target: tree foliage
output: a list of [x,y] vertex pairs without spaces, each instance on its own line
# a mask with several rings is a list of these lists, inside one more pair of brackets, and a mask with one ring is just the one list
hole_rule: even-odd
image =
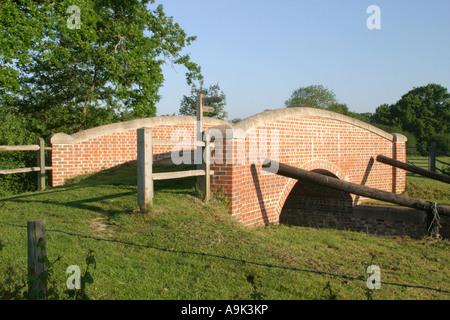
[[373,117],[374,122],[381,124],[396,126],[401,128],[406,131],[414,133],[417,139],[419,145],[426,145],[433,140],[438,139],[441,141],[448,141],[450,118],[450,94],[446,88],[436,84],[429,84],[425,86],[414,88],[402,96],[398,102],[392,105],[384,104],[378,107]]
[[197,95],[199,91],[203,92],[203,98],[213,97],[217,97],[222,98],[222,102],[210,103],[207,105],[214,108],[214,112],[205,112],[203,116],[216,118],[224,120],[227,116],[227,112],[224,110],[226,103],[226,96],[220,87],[218,83],[217,83],[206,88],[198,88],[194,83],[191,88],[190,96],[183,96],[180,107],[179,112],[182,115],[196,115],[197,105]]
[[324,109],[338,113],[358,119],[362,121],[369,122],[369,117],[366,115],[361,115],[357,113],[350,111],[347,105],[343,103],[338,102],[335,95],[333,91],[329,89],[322,85],[312,85],[305,87],[301,87],[293,92],[291,96],[285,103],[286,107],[308,107]]
[[332,104],[326,108],[327,110],[342,114],[351,117],[365,122],[369,122],[370,121],[368,116],[364,114],[359,114],[355,112],[353,112],[349,110],[347,105],[342,103],[335,103],[333,104]]
[[322,85],[313,85],[305,87],[301,87],[298,89],[293,91],[291,97],[287,100],[285,102],[286,107],[310,107],[314,108],[327,109],[330,105],[339,103],[338,102],[335,95],[333,92]]
[[[14,106],[22,116],[30,115],[30,130],[44,134],[60,131],[69,133],[122,119],[156,116],[156,104],[160,98],[158,92],[164,81],[162,66],[166,63],[183,66],[187,69],[186,80],[190,84],[201,78],[200,67],[192,62],[188,54],[182,54],[182,50],[196,39],[188,36],[173,19],[165,14],[162,5],[155,5],[153,0],[132,0],[128,1],[114,0],[63,0],[59,1],[39,0],[5,0],[0,6],[0,28],[2,32],[0,46],[0,102],[2,106]],[[80,7],[80,28],[70,28],[68,22],[72,15],[66,11],[71,4]]]

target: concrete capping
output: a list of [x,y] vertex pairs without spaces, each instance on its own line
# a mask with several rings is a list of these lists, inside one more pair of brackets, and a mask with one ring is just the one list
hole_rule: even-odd
[[55,133],[46,138],[46,141],[50,144],[52,145],[57,144],[74,144],[74,140],[73,137],[67,134],[63,133]]
[[[117,132],[132,130],[136,130],[143,127],[151,127],[161,125],[173,125],[192,122],[193,128],[195,128],[196,118],[195,116],[161,116],[157,117],[145,118],[110,124],[92,128],[69,135],[61,133],[58,133],[51,136],[49,141],[53,144],[59,144],[68,143],[75,144],[90,139],[92,139]],[[203,118],[203,124],[214,125],[226,125],[230,122],[214,118]],[[69,141],[67,142],[61,142],[63,141]]]
[[[305,107],[294,107],[292,108],[282,108],[273,110],[269,110],[249,117],[235,124],[230,124],[230,128],[237,130],[243,130],[244,132],[271,123],[281,120],[292,118],[297,118],[314,117],[335,120],[350,124],[369,131],[391,141],[395,141],[393,135],[367,123],[354,118],[330,111],[322,109]],[[224,128],[222,126],[219,130]]]
[[222,137],[222,141],[229,140],[233,139],[235,135],[234,132],[233,125],[234,124],[230,123],[229,124],[225,124],[212,127],[207,130],[208,134],[210,135],[212,139],[211,141],[216,141],[218,137],[213,133],[219,133]]
[[393,142],[398,143],[406,143],[407,139],[407,137],[401,134],[397,133],[393,133],[392,136],[393,134]]

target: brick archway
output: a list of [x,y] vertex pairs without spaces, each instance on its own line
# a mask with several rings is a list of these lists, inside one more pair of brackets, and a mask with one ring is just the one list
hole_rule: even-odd
[[[333,176],[341,180],[348,181],[348,179],[339,167],[332,163],[326,160],[316,159],[303,164],[298,166],[300,168],[305,170],[318,172],[326,174],[328,173]],[[286,201],[291,194],[298,181],[294,179],[289,179],[284,188],[280,196],[276,209],[278,216],[281,216]]]
[[[308,227],[321,228],[345,228],[351,227],[349,223],[353,210],[353,198],[351,194],[347,192],[340,191],[306,181],[298,180],[292,187],[290,192],[285,200],[279,216],[279,220],[280,224],[285,224]],[[323,174],[335,178],[340,178],[331,171],[313,165],[311,171]],[[334,166],[327,166],[328,168],[335,169]]]

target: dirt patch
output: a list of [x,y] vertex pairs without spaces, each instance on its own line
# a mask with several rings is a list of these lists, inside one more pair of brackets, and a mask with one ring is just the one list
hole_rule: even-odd
[[113,235],[109,232],[110,230],[107,231],[107,230],[109,226],[101,217],[99,217],[92,220],[91,220],[90,224],[91,228],[93,228],[96,235],[101,236],[110,236]]

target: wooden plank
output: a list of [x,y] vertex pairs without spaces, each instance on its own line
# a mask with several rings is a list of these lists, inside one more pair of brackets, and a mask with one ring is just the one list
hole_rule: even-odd
[[141,212],[147,212],[152,205],[153,195],[153,182],[152,175],[153,157],[152,130],[149,128],[141,128],[137,130],[137,172],[138,202]]
[[431,171],[412,165],[381,155],[378,155],[376,159],[379,162],[392,166],[408,171],[415,173],[437,180],[447,183],[450,183],[450,176]]
[[205,145],[205,143],[201,141],[200,142],[194,141],[192,141],[188,143],[186,143],[182,140],[178,141],[166,140],[154,140],[153,142],[153,146],[196,146],[200,146],[200,147]]
[[[162,180],[175,179],[189,177],[200,176],[204,176],[205,174],[205,170],[200,169],[198,170],[190,170],[171,172],[157,173],[153,173],[153,180]],[[214,172],[213,172],[209,174],[214,174]]]
[[[22,173],[35,172],[39,172],[41,168],[39,167],[29,167],[25,168],[9,169],[0,170],[0,174],[11,174]],[[54,168],[50,167],[45,167],[45,170],[51,170]]]
[[208,113],[214,112],[215,108],[210,106],[203,106],[202,109],[203,112],[210,112]]
[[45,284],[38,280],[39,276],[46,270],[44,258],[46,257],[46,246],[45,223],[43,220],[32,220],[27,222],[27,233],[28,255],[28,290],[32,299],[37,299],[42,300],[46,298],[46,289]]
[[1,145],[0,147],[0,151],[37,151],[40,149],[39,145],[25,145],[13,146]]
[[224,99],[220,97],[206,97],[204,98],[203,99],[203,103],[208,103],[206,104],[213,103],[219,103]]

